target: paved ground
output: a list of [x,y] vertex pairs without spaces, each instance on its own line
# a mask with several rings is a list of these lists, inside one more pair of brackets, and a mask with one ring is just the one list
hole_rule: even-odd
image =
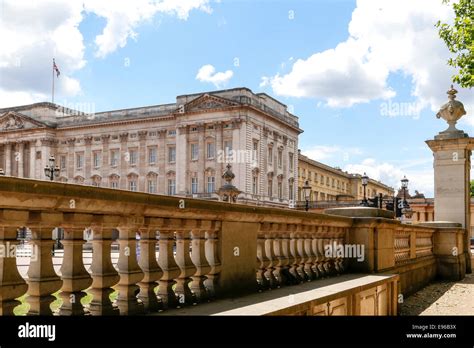
[[461,281],[454,282],[438,281],[431,284],[407,298],[401,306],[401,315],[474,315],[474,274],[466,274],[466,277]]

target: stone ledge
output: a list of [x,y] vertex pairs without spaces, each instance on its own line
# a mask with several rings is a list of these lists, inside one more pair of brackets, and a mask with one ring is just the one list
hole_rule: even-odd
[[345,207],[341,208],[335,208],[325,209],[324,212],[325,214],[332,215],[352,217],[378,217],[390,219],[394,219],[394,212],[392,212],[387,210],[369,207]]

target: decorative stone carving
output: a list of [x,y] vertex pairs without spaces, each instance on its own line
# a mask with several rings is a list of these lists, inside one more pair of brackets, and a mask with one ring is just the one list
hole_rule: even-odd
[[447,92],[449,101],[442,106],[439,111],[436,115],[437,119],[442,118],[447,122],[449,126],[446,130],[441,132],[435,139],[440,138],[454,138],[467,137],[468,135],[461,130],[459,130],[454,126],[457,122],[462,116],[466,114],[463,104],[459,101],[455,100],[457,91],[453,87],[451,84],[451,88]]
[[20,129],[24,128],[24,124],[22,120],[20,118],[13,115],[8,115],[6,119],[0,124],[0,128],[3,130],[9,130]]

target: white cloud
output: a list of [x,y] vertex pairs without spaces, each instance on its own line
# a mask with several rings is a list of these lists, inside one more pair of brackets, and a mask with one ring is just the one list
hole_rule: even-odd
[[103,57],[126,45],[129,38],[136,38],[137,34],[134,29],[144,21],[151,19],[157,13],[174,16],[185,21],[192,10],[199,10],[210,13],[209,0],[116,0],[112,1],[100,0],[44,0],[40,1],[30,0],[2,0],[1,7],[0,34],[2,45],[0,52],[0,107],[50,100],[52,72],[52,60],[53,56],[62,74],[55,81],[57,97],[71,97],[81,93],[80,81],[73,77],[74,73],[85,66],[86,62],[84,58],[85,49],[84,38],[78,27],[84,18],[84,13],[93,13],[106,19],[106,24],[102,32],[95,37],[96,49],[96,56]]
[[233,74],[233,70],[228,70],[224,72],[215,72],[215,67],[209,64],[208,64],[201,67],[196,75],[196,79],[202,82],[208,82],[214,84],[218,88],[228,83],[228,81],[232,78]]
[[52,60],[54,56],[61,71],[61,77],[55,80],[57,93],[66,96],[71,96],[80,92],[80,81],[68,76],[85,65],[83,37],[78,28],[79,24],[82,20],[82,8],[81,3],[74,1],[60,1],[56,0],[36,1],[25,1],[3,0],[2,5],[2,19],[0,23],[0,37],[2,37],[2,50],[0,50],[0,107],[48,100],[50,96],[52,73]]
[[[316,53],[305,59],[297,59],[289,73],[282,75],[278,74],[263,81],[263,86],[270,83],[275,94],[284,96],[318,98],[325,100],[329,107],[347,107],[377,99],[388,99],[395,96],[395,92],[389,84],[388,78],[391,73],[401,72],[412,79],[412,94],[424,107],[430,106],[432,111],[437,111],[442,103],[447,101],[445,92],[449,87],[454,70],[446,62],[450,54],[444,43],[439,37],[434,25],[438,20],[449,21],[453,16],[451,6],[443,5],[441,1],[423,0],[358,0],[348,27],[349,35],[346,41],[339,43],[335,48]],[[472,113],[474,101],[467,90],[457,89],[461,91],[457,98],[464,102],[468,112]]]
[[[434,175],[431,160],[425,159],[421,160],[400,162],[400,164],[396,165],[386,162],[379,162],[372,158],[367,158],[359,163],[348,164],[343,169],[351,173],[357,173],[362,174],[365,172],[369,177],[391,186],[397,191],[400,186],[400,181],[405,175],[409,180],[409,187],[410,193],[414,193],[415,190],[425,194],[425,197],[433,197],[434,183]],[[427,165],[429,161],[431,164]]]
[[160,13],[177,16],[179,19],[186,20],[188,19],[190,11],[197,9],[210,13],[211,9],[209,5],[209,0],[164,0],[160,1],[152,0],[114,0],[113,5],[108,1],[84,0],[84,9],[106,19],[107,23],[101,34],[94,39],[97,46],[96,56],[102,58],[115,51],[118,47],[122,48],[126,45],[129,38],[136,39],[138,35],[134,29],[140,24],[151,19],[155,14]]
[[301,150],[302,154],[308,157],[317,161],[337,160],[348,161],[352,156],[364,154],[361,149],[354,147],[344,147],[332,145],[317,145]]

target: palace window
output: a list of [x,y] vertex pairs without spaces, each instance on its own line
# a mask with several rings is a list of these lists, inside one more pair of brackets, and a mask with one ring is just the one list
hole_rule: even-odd
[[83,167],[83,154],[81,153],[77,153],[76,156],[76,168],[77,170],[81,170]]
[[273,162],[273,147],[270,146],[268,149],[268,163],[271,165]]
[[258,193],[258,178],[257,176],[253,176],[252,181],[252,193],[255,195],[259,194]]
[[258,142],[259,141],[255,140],[253,142],[252,160],[252,162],[258,162]]
[[99,168],[101,165],[101,153],[99,152],[94,152],[93,155],[93,162],[94,168]]
[[273,181],[274,180],[270,179],[268,181],[268,196],[271,198],[273,195],[272,188],[273,190]]
[[197,143],[193,143],[195,144],[191,144],[191,160],[198,160],[199,150],[199,148]]
[[135,150],[130,150],[129,153],[129,164],[131,165],[135,165],[137,164],[137,160],[138,156],[137,155],[137,151]]
[[176,193],[176,180],[174,179],[168,179],[168,195],[175,195]]
[[137,183],[136,179],[130,179],[129,184],[129,190],[132,191],[137,191]]
[[117,166],[118,162],[118,151],[116,150],[112,150],[111,153],[110,162],[111,166]]
[[213,193],[215,190],[215,178],[214,176],[211,176],[207,177],[207,192],[209,193]]
[[282,168],[282,150],[279,150],[278,153],[278,168]]
[[224,147],[225,155],[228,160],[232,157],[232,142],[231,140],[228,140],[224,141]]
[[176,148],[175,146],[171,146],[169,147],[168,148],[168,163],[175,163],[176,161]]
[[278,182],[278,197],[281,201],[282,197],[283,190],[282,192],[282,182]]
[[154,179],[149,179],[148,182],[148,193],[157,193],[156,180]]
[[289,168],[290,172],[293,172],[294,163],[292,162],[294,162],[293,159],[293,153],[289,153]]
[[66,155],[61,155],[60,158],[60,169],[62,170],[66,170]]
[[149,164],[155,164],[157,160],[157,149],[156,147],[152,147],[150,148],[149,149],[148,156],[148,160]]
[[193,177],[192,179],[191,177],[191,193],[194,194],[198,193],[198,179],[197,177]]
[[289,200],[292,200],[293,198],[293,184],[291,183],[289,183]]
[[169,130],[168,132],[168,136],[169,135],[171,136],[176,135],[176,130]]
[[207,143],[207,158],[210,159],[214,158],[215,156],[215,144],[214,142],[211,142]]

